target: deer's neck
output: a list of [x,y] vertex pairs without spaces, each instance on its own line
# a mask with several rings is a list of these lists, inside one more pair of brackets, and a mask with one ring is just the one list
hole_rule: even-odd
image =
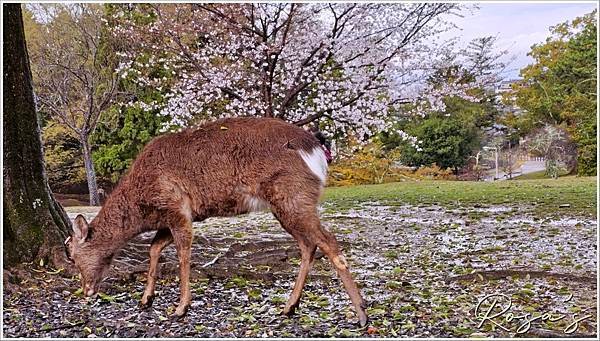
[[127,199],[123,191],[118,191],[109,197],[96,217],[91,224],[92,234],[91,241],[99,248],[109,251],[114,251],[119,249],[126,245],[129,240],[138,235],[141,231],[141,218],[138,209],[130,204],[132,201]]

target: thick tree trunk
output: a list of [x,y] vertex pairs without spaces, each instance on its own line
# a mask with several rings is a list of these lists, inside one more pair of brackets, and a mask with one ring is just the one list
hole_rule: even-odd
[[70,223],[65,212],[55,199],[49,188],[44,165],[39,121],[35,108],[29,63],[24,34],[21,9],[21,4],[3,4],[3,40],[4,66],[3,83],[4,114],[3,127],[3,156],[4,160],[3,179],[4,188],[3,197],[3,216],[4,222],[3,233],[3,258],[5,267],[25,262],[35,261],[42,258],[58,267],[66,267],[63,241],[69,235]]
[[100,204],[96,177],[89,142],[88,136],[82,135],[80,138],[82,149],[87,180],[89,193],[89,201],[91,206],[99,206]]

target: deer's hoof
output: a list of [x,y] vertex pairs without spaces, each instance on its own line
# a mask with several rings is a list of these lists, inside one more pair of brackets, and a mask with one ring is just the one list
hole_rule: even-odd
[[294,314],[296,309],[298,305],[299,304],[297,304],[289,306],[287,305],[286,305],[283,310],[283,315],[288,316],[290,316]]
[[187,313],[189,306],[178,306],[175,312],[172,316],[172,319],[175,320],[181,320]]
[[141,309],[147,309],[151,307],[153,303],[155,297],[154,295],[150,295],[146,297],[142,297],[142,299],[139,304]]
[[363,313],[359,314],[359,323],[362,328],[366,327],[369,321],[369,319],[365,312],[361,312]]

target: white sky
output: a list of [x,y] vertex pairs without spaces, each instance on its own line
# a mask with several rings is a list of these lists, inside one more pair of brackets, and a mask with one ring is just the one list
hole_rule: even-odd
[[475,10],[472,14],[464,13],[464,18],[458,18],[454,20],[462,30],[451,32],[455,35],[461,35],[465,44],[473,38],[485,36],[498,36],[498,48],[509,50],[509,55],[513,55],[517,58],[510,64],[505,75],[508,79],[517,77],[519,69],[529,64],[534,60],[527,55],[532,44],[544,42],[549,35],[549,27],[575,18],[590,12],[598,6],[595,2],[579,3],[570,1],[568,2],[549,2],[543,3],[539,2],[511,3],[479,3],[479,10]]

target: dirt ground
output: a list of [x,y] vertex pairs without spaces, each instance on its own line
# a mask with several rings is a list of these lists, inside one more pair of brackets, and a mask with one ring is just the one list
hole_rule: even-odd
[[[391,336],[431,337],[594,336],[597,328],[597,290],[596,219],[563,215],[560,219],[540,217],[521,206],[451,205],[391,205],[375,201],[340,209],[326,202],[320,207],[324,225],[336,234],[369,307],[370,323],[368,328],[359,328],[350,302],[328,260],[319,253],[296,314],[291,317],[282,316],[281,311],[293,285],[299,263],[299,253],[293,240],[267,212],[228,218],[214,218],[195,224],[195,240],[193,254],[193,303],[188,315],[181,321],[170,319],[179,297],[175,248],[171,245],[163,252],[157,296],[151,309],[141,311],[138,305],[144,286],[151,232],[137,237],[116,258],[111,276],[101,288],[102,294],[88,299],[81,297],[78,278],[63,277],[61,272],[35,264],[5,273],[4,284],[3,332],[5,337],[265,337],[348,337]],[[93,208],[72,207],[67,209],[72,220],[80,211],[91,218],[97,213]]]

